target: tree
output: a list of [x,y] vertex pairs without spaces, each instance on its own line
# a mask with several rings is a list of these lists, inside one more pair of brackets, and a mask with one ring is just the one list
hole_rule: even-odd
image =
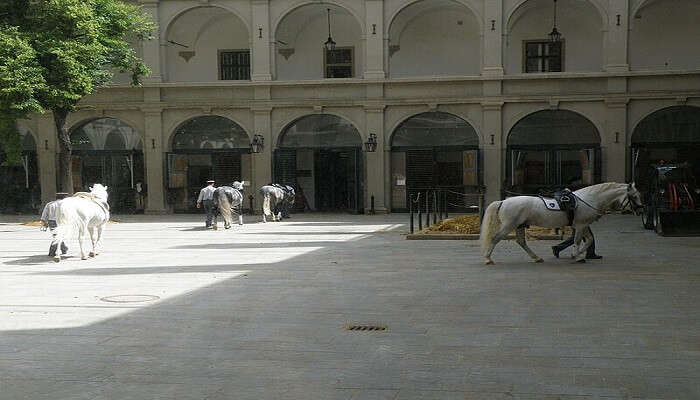
[[14,118],[21,118],[34,111],[49,111],[53,114],[61,151],[59,164],[61,191],[73,192],[71,164],[72,145],[66,123],[69,113],[75,110],[80,100],[111,81],[114,71],[131,72],[133,85],[140,85],[139,78],[150,71],[137,56],[127,39],[132,36],[140,40],[150,39],[155,26],[139,6],[128,4],[120,0],[15,0],[0,3],[0,23],[2,27],[0,38],[0,111]]

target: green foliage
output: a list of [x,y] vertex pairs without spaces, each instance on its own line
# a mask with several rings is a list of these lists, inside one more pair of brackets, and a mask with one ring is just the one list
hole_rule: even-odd
[[15,121],[3,118],[0,118],[0,151],[4,153],[5,159],[0,166],[5,166],[22,165],[22,144],[20,134],[16,128]]
[[148,73],[148,68],[136,55],[127,39],[132,36],[144,40],[148,39],[155,28],[149,17],[137,6],[118,0],[15,0],[0,2],[0,62],[0,112],[13,109],[16,116],[32,111],[49,110],[62,113],[73,111],[78,102],[97,88],[110,82],[113,70],[132,73],[134,83],[138,83],[138,78]]

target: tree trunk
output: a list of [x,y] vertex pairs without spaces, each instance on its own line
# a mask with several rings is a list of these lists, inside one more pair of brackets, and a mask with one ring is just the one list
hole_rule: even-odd
[[60,146],[59,162],[60,184],[60,191],[72,194],[73,192],[72,169],[72,147],[69,133],[65,125],[68,114],[68,111],[63,109],[53,110],[53,114],[58,137],[58,141]]

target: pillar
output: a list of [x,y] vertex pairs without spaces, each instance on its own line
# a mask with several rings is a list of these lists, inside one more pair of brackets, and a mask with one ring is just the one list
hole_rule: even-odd
[[624,72],[629,70],[628,49],[628,34],[629,12],[629,0],[616,0],[608,3],[609,11],[608,25],[603,29],[606,29],[605,42],[605,71],[610,72]]
[[628,165],[627,160],[627,100],[606,101],[606,117],[605,130],[602,135],[601,141],[602,153],[602,181],[626,182]]
[[384,43],[383,10],[384,2],[381,0],[365,0],[365,31],[363,35],[365,39],[365,64],[364,79],[383,79],[385,76],[384,61],[384,52],[385,48]]
[[262,152],[256,154],[252,154],[252,180],[250,193],[255,196],[254,206],[257,214],[262,208],[262,200],[257,192],[259,188],[271,182],[272,180],[272,159],[274,144],[273,136],[271,128],[271,114],[272,108],[266,107],[252,109],[253,114],[254,130],[252,134],[259,134],[263,136],[264,140],[264,146]]
[[165,181],[164,177],[165,163],[164,157],[166,149],[162,127],[162,110],[157,108],[143,109],[144,114],[145,138],[144,149],[144,153],[146,172],[147,194],[147,204],[145,212],[148,214],[166,214],[165,197]]
[[270,32],[271,26],[269,12],[269,0],[252,0],[252,22],[251,45],[251,57],[252,63],[251,80],[256,81],[268,81],[272,80],[272,75],[271,71],[273,51],[275,44],[274,33]]
[[57,136],[52,114],[48,112],[37,116],[37,130],[36,134],[37,140],[37,151],[39,179],[41,190],[42,205],[54,200],[57,189],[57,153],[58,149],[57,142]]
[[500,102],[482,103],[483,117],[483,122],[481,135],[482,147],[482,162],[480,168],[483,168],[483,183],[486,187],[485,200],[485,204],[502,199],[503,184],[504,178],[504,156],[506,139],[507,133],[503,132],[502,115],[502,109],[503,103]]
[[503,6],[501,0],[484,1],[485,13],[485,19],[483,24],[482,41],[483,61],[482,74],[485,76],[502,76],[504,72],[503,63]]
[[366,127],[367,131],[365,141],[371,132],[377,135],[377,147],[375,152],[365,152],[365,175],[366,179],[365,186],[365,211],[369,212],[371,205],[371,197],[374,196],[374,205],[376,213],[388,213],[388,206],[385,188],[386,172],[386,157],[389,156],[385,151],[389,147],[384,145],[387,141],[384,126],[384,107],[365,107]]
[[[154,34],[154,38],[149,40],[144,40],[142,43],[143,61],[148,65],[151,70],[151,74],[144,78],[144,83],[156,83],[162,81],[161,58],[160,29],[164,30],[168,28],[158,26],[158,30]],[[145,13],[149,15],[154,24],[159,24],[159,14],[158,12],[159,0],[139,0]]]

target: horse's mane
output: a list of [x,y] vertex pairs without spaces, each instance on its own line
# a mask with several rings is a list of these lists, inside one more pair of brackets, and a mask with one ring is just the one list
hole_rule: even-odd
[[575,191],[575,193],[581,194],[585,194],[595,196],[602,192],[604,192],[609,190],[626,184],[622,184],[614,182],[605,182],[603,183],[597,184],[585,187],[581,189]]

